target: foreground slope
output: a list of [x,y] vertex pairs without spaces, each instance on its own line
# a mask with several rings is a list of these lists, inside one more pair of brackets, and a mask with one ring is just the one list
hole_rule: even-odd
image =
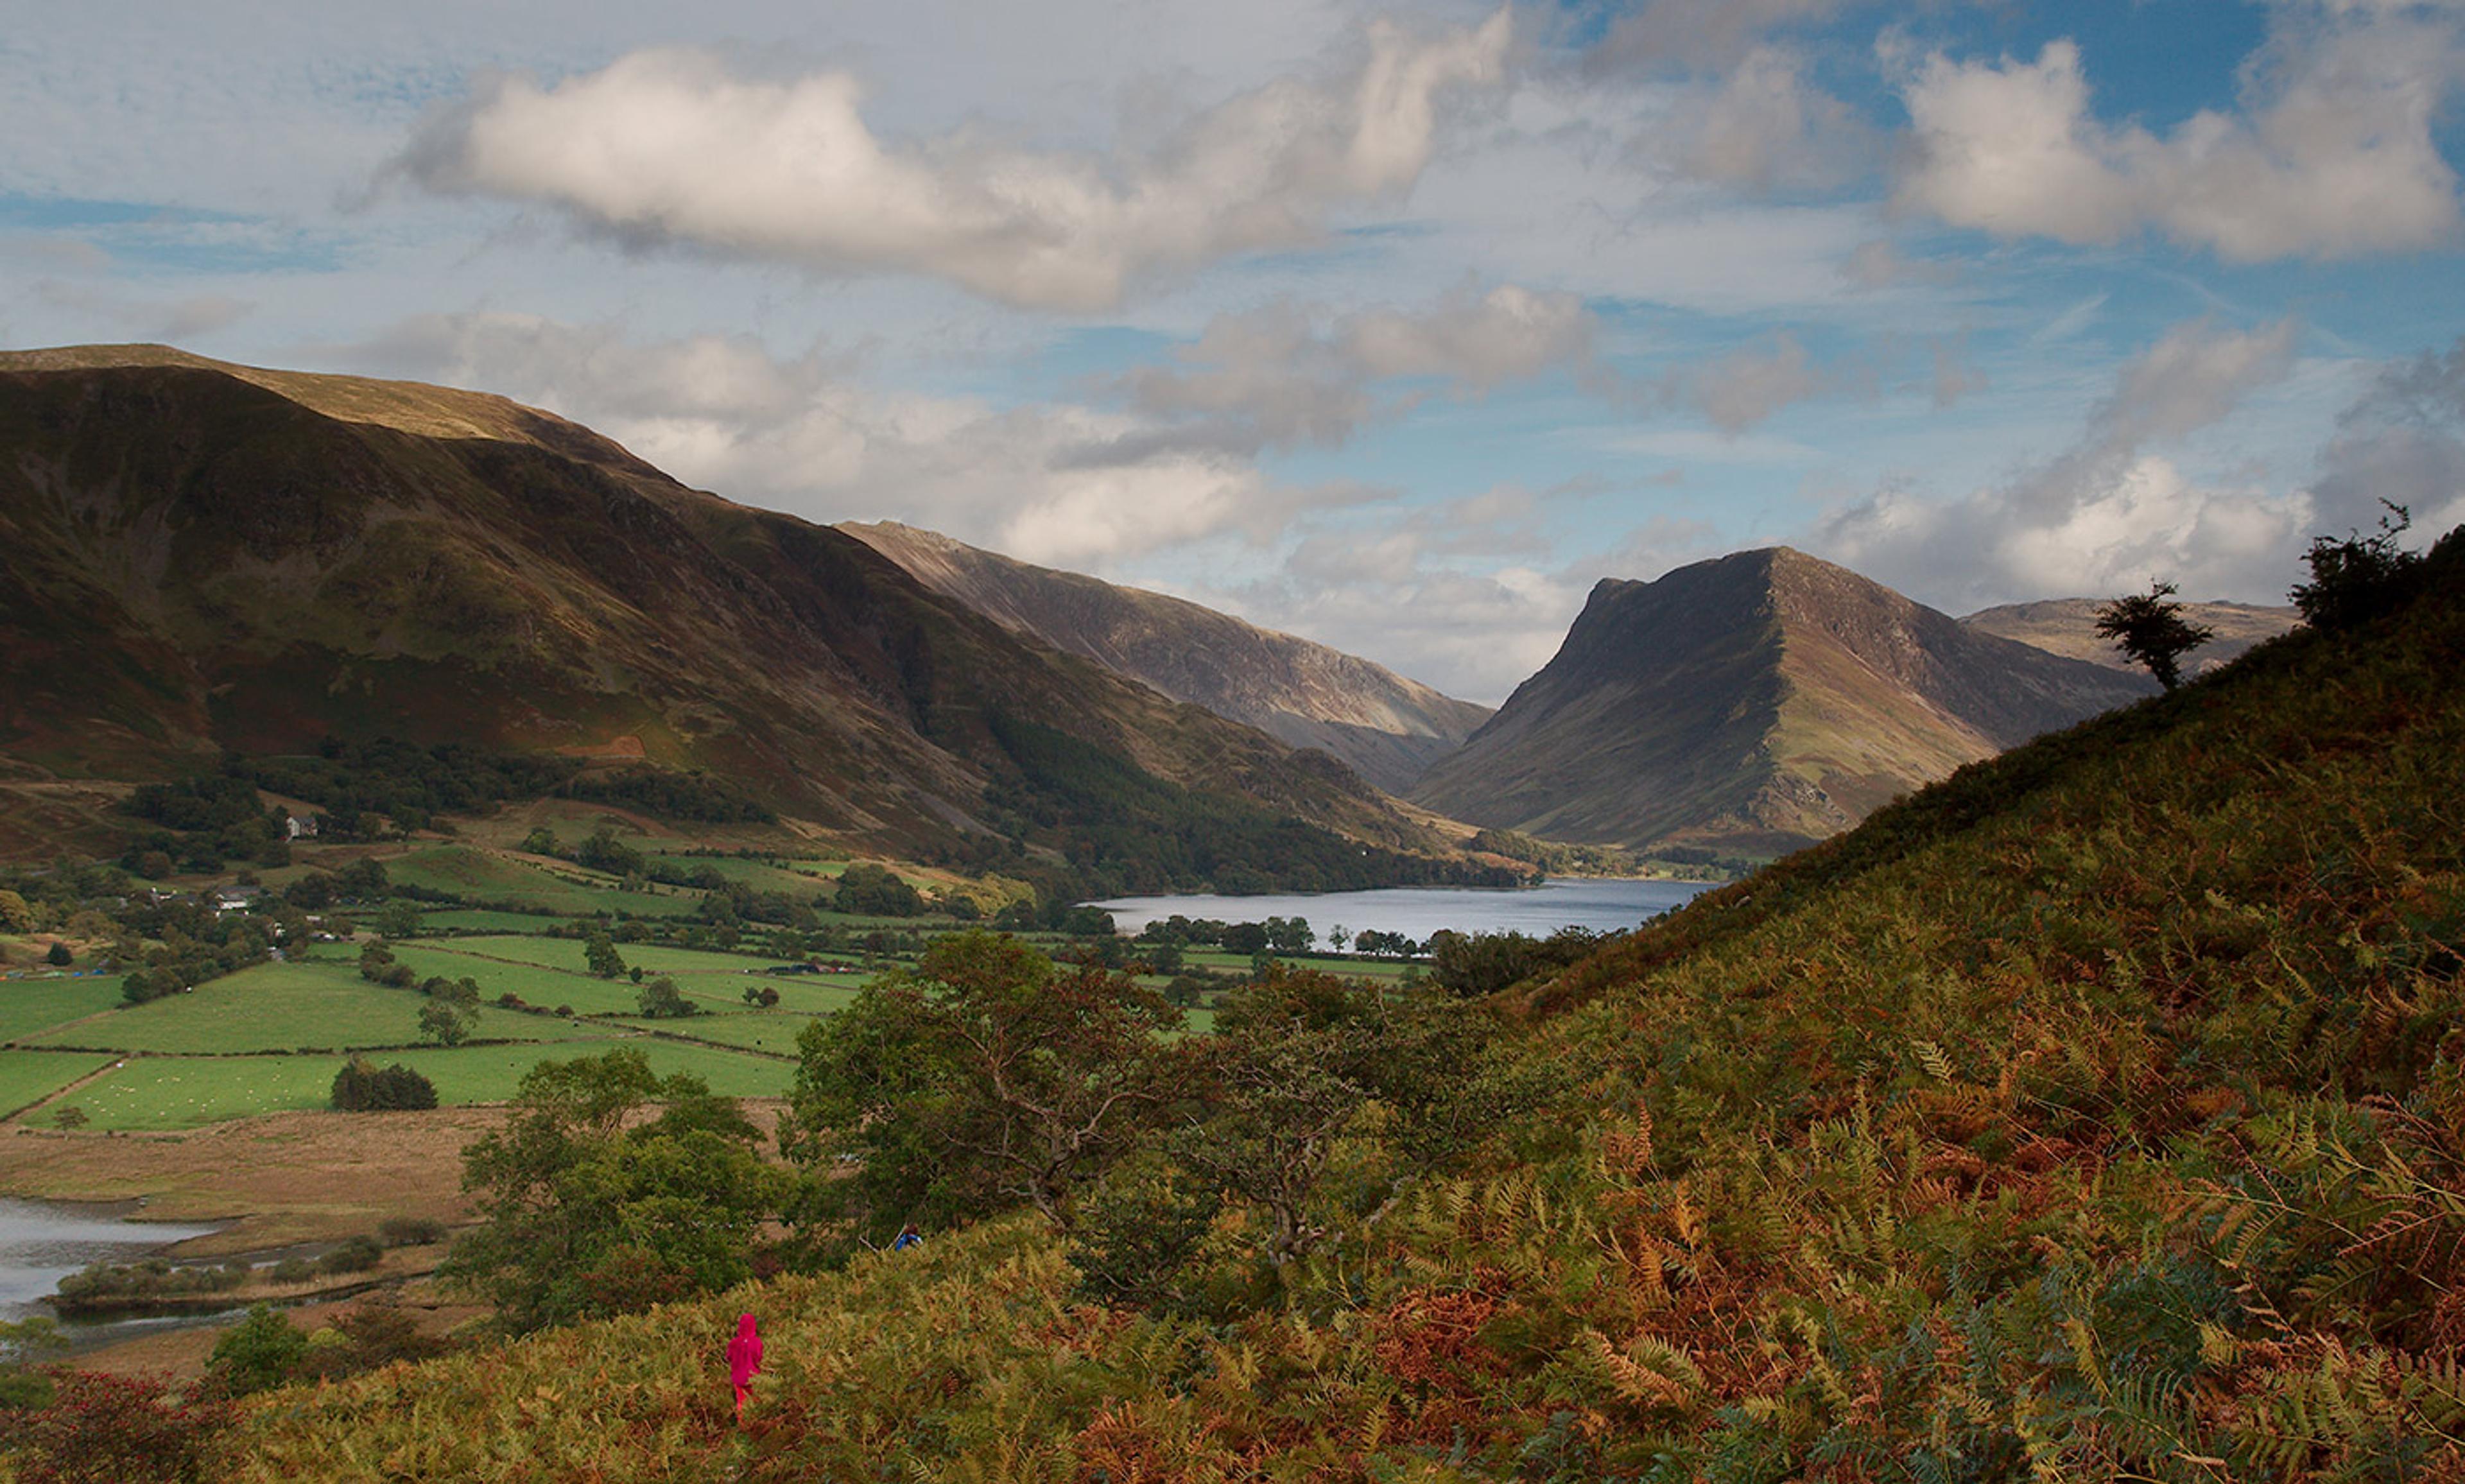
[[1296,636],[1268,631],[1189,602],[1015,561],[934,533],[893,522],[839,526],[894,560],[928,587],[1067,652],[1084,656],[1169,696],[1267,732],[1295,746],[1323,749],[1382,788],[1402,794],[1437,760],[1453,751],[1492,714],[1488,708],[1455,699],[1368,661]]
[[1679,843],[1768,857],[1838,832],[1895,796],[2020,742],[2149,693],[2154,684],[1980,632],[1844,569],[1787,548],[1766,548],[1689,565],[1650,583],[1603,580],[1554,657],[1460,751],[1432,767],[1411,797],[1453,817],[1558,839],[1642,848]]
[[[232,1471],[240,1479],[858,1477],[894,1458],[909,1477],[1079,1479],[2453,1479],[2465,1476],[2465,539],[2435,552],[2429,597],[2361,635],[2295,635],[2214,677],[1989,761],[1612,946],[1518,1001],[1533,1023],[1514,1063],[1477,1080],[1496,1134],[1474,1163],[1319,1217],[1344,1234],[1265,1309],[1161,1320],[1084,1305],[1053,1241],[1023,1221],[994,1223],[849,1268],[256,1405]],[[717,1348],[744,1308],[760,1311],[777,1361],[740,1436],[729,1429]]]
[[1391,848],[1423,849],[1430,838],[1343,769],[1020,637],[923,587],[864,543],[830,529],[685,488],[594,432],[502,399],[433,387],[233,367],[152,345],[0,354],[0,747],[24,770],[81,777],[148,777],[211,759],[217,750],[298,751],[328,734],[537,748],[626,746],[663,765],[708,768],[823,829],[893,850],[949,842],[971,827],[1054,813],[1044,786],[1069,770],[1121,769]]

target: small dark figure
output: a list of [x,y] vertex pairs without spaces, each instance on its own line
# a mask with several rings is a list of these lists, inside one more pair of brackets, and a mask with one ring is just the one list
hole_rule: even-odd
[[921,1234],[915,1225],[911,1224],[905,1227],[892,1245],[892,1251],[900,1251],[921,1243]]
[[748,1313],[741,1316],[739,1327],[726,1351],[731,1382],[734,1388],[737,1422],[742,1428],[743,1410],[752,1379],[760,1371],[764,1346],[757,1331],[755,1317]]

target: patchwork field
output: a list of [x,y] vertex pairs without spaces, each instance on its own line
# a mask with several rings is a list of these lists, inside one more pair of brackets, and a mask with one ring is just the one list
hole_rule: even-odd
[[[342,1055],[266,1055],[205,1057],[138,1056],[78,1092],[73,1099],[100,1130],[161,1130],[189,1128],[259,1114],[325,1108]],[[375,1061],[410,1065],[434,1083],[441,1103],[449,1106],[499,1102],[510,1097],[522,1074],[541,1060],[595,1054],[619,1047],[642,1051],[660,1076],[688,1073],[703,1077],[716,1093],[738,1096],[783,1096],[792,1071],[785,1063],[716,1047],[604,1030],[597,1035],[550,1045],[529,1044],[430,1048],[379,1053]]]
[[88,1053],[8,1050],[0,1052],[0,1120],[38,1102],[83,1076],[110,1063],[108,1057]]
[[12,1042],[65,1023],[105,1011],[122,1003],[121,982],[118,978],[83,978],[0,982],[0,1043]]
[[[379,986],[360,978],[355,967],[329,961],[260,964],[163,999],[119,1009],[20,1039],[27,1046],[54,1045],[162,1053],[214,1054],[409,1046],[418,1042],[417,1016],[427,1001],[415,991]],[[553,1017],[482,1009],[475,1035],[528,1041],[563,1040],[592,1033]]]
[[626,892],[608,879],[570,866],[553,870],[468,846],[449,845],[415,852],[386,863],[389,878],[396,883],[455,894],[486,901],[517,901],[561,913],[623,912],[644,916],[676,916],[691,912],[699,903],[699,894]]

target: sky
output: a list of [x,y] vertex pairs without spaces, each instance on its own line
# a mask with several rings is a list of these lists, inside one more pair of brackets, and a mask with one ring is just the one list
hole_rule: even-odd
[[1624,4],[908,0],[900,5],[642,0],[0,1],[0,346],[156,341],[251,365],[411,378],[496,391],[590,424],[695,487],[821,521],[899,520],[1033,562],[1168,591],[1364,655],[1462,698],[1495,703],[1549,659],[1593,584],[1780,543],[1841,563],[1946,611],[2177,583],[2186,597],[2281,604],[2312,536],[2372,529],[2391,499],[2426,537],[2465,521],[2464,0],[1636,0]]

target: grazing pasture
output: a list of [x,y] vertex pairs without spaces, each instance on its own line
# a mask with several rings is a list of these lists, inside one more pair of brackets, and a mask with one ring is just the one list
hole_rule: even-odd
[[89,1053],[8,1050],[0,1052],[0,1119],[6,1119],[45,1099],[80,1077],[109,1064],[110,1058]]
[[[174,995],[23,1038],[26,1046],[55,1045],[160,1053],[226,1054],[406,1046],[419,1041],[416,1020],[427,1001],[414,990],[379,986],[361,978],[354,967],[331,961],[258,964]],[[483,1009],[475,1035],[528,1041],[563,1040],[587,1033],[557,1018]]]
[[120,978],[66,978],[0,982],[0,1043],[11,1042],[65,1023],[103,1012],[122,1003]]

